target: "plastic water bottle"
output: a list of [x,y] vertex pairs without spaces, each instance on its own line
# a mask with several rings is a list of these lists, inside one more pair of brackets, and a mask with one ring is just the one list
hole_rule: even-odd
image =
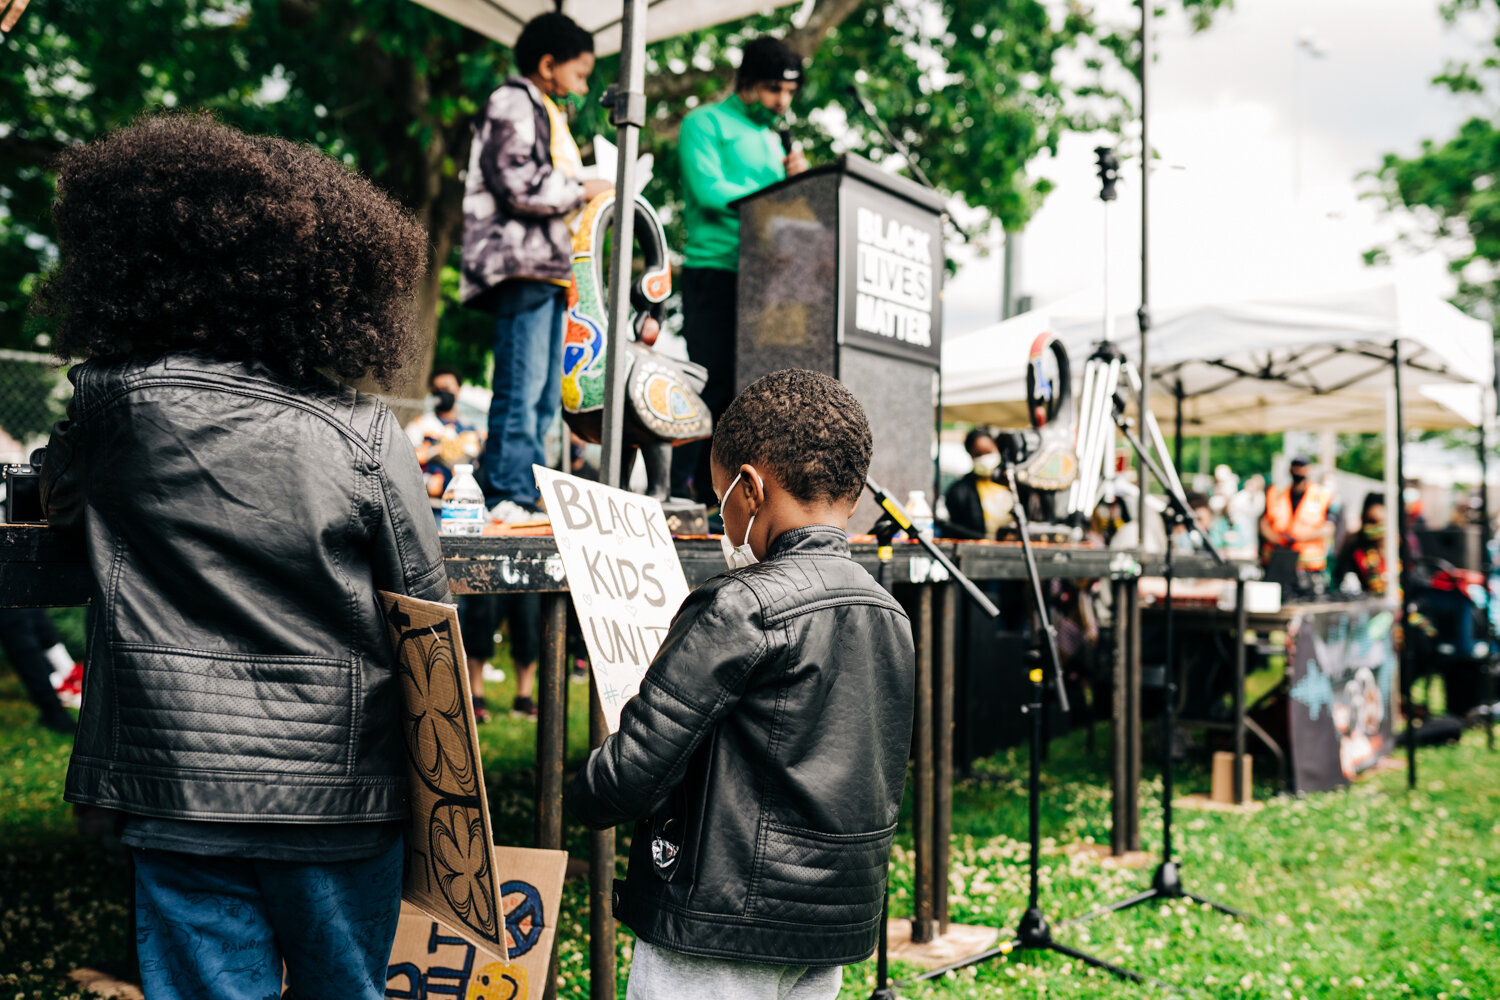
[[934,515],[923,490],[911,490],[908,495],[906,510],[912,522],[913,528],[919,535],[930,540],[933,536],[934,530]]
[[480,536],[483,532],[486,512],[483,493],[473,475],[473,466],[469,464],[459,464],[454,467],[454,474],[442,498],[441,521],[441,533],[445,535],[466,536]]

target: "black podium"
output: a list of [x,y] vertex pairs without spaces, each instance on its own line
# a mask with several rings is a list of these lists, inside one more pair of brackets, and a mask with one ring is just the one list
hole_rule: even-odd
[[[934,501],[940,355],[941,286],[944,269],[940,195],[849,154],[736,201],[741,223],[734,387],[736,392],[766,373],[792,367],[822,371],[838,377],[864,405],[871,423],[875,445],[870,475],[904,501],[908,490],[921,489]],[[864,503],[849,528],[867,531],[878,513],[874,504]]]

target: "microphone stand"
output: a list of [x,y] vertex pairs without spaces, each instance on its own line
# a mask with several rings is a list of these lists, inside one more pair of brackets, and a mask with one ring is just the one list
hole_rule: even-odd
[[[900,1000],[889,979],[888,964],[888,951],[889,891],[887,886],[883,893],[876,958],[877,964],[875,989],[869,1000]],[[890,517],[881,517],[873,528],[877,539],[878,571],[877,581],[888,593],[892,592],[893,539],[898,529],[897,523]],[[873,490],[873,483],[867,480]]]

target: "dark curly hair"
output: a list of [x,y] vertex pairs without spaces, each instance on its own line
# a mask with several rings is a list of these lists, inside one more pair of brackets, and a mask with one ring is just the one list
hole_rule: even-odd
[[872,437],[865,411],[857,399],[839,381],[825,374],[801,369],[789,369],[763,376],[744,389],[733,401],[715,426],[710,457],[723,469],[731,472],[746,463],[764,466],[774,473],[788,492],[803,502],[854,502],[863,488],[872,453]]
[[59,157],[55,216],[61,261],[39,290],[35,309],[56,322],[52,347],[62,359],[87,358],[108,363],[190,349],[227,360],[258,361],[297,381],[318,370],[349,379],[370,375],[388,388],[415,351],[413,292],[427,265],[427,236],[420,223],[367,180],[315,150],[276,138],[248,136],[200,114],[152,115],[87,145],[68,150]]

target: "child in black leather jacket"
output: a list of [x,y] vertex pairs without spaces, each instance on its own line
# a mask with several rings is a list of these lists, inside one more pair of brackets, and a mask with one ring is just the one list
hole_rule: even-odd
[[867,958],[876,944],[891,842],[904,785],[912,713],[914,658],[909,622],[898,604],[850,557],[846,532],[868,470],[872,441],[863,409],[839,382],[819,373],[789,369],[757,380],[733,402],[716,427],[710,467],[726,530],[726,555],[732,568],[689,595],[614,734],[594,753],[568,793],[569,807],[594,828],[638,820],[627,878],[616,884],[614,913],[638,934],[627,995],[635,1000],[697,996],[832,998],[839,992],[842,965]]

